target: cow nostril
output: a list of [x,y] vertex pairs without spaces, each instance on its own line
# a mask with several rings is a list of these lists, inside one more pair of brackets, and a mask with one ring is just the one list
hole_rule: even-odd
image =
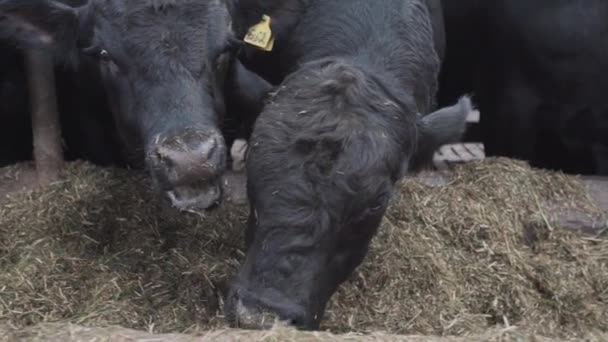
[[214,154],[218,148],[219,143],[218,145],[217,139],[213,138],[211,138],[202,144],[201,149],[204,156],[207,160],[211,160],[212,159]]
[[157,163],[162,165],[166,165],[168,167],[174,167],[175,165],[174,161],[171,157],[171,151],[164,147],[160,146],[155,149],[155,150],[153,154],[154,158],[155,158]]
[[293,318],[285,321],[286,324],[290,326],[296,327],[300,326],[300,320]]
[[302,328],[306,326],[306,322],[307,322],[306,318],[303,313],[297,312],[292,312],[287,315],[283,321],[284,322],[289,325],[298,328]]

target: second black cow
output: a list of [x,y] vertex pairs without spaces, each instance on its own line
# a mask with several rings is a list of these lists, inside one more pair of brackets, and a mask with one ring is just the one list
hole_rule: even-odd
[[[247,67],[280,84],[269,96],[252,132],[247,159],[248,194],[250,213],[246,235],[247,251],[245,260],[232,286],[226,302],[226,315],[232,324],[247,328],[262,328],[271,325],[276,317],[304,329],[318,328],[329,298],[363,260],[385,212],[396,182],[408,172],[426,164],[440,145],[458,140],[463,132],[470,104],[466,98],[455,105],[432,113],[443,46],[443,30],[439,1],[411,0],[320,0],[260,1],[238,1],[234,17],[240,36],[264,15],[269,15],[275,40],[272,53],[249,49],[242,58]],[[271,86],[236,63],[232,72],[242,93],[252,90],[244,98],[251,102],[263,99]]]

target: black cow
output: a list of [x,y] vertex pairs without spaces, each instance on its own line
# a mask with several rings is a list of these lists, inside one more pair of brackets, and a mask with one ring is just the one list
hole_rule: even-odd
[[[328,299],[362,261],[383,217],[396,182],[408,171],[424,165],[441,144],[458,140],[463,132],[470,103],[466,98],[456,105],[422,116],[433,110],[443,41],[440,6],[437,1],[413,0],[375,0],[243,1],[235,9],[234,21],[240,35],[264,14],[270,15],[276,40],[273,52],[247,51],[243,62],[269,79],[282,82],[270,96],[253,129],[247,160],[248,193],[250,212],[246,235],[246,258],[230,289],[224,313],[231,324],[247,328],[261,328],[273,323],[274,317],[305,329],[318,328]],[[235,62],[233,72],[241,94],[253,89],[244,99],[251,102],[264,97],[271,85],[249,73],[242,65]]]
[[221,84],[230,34],[230,21],[226,4],[220,0],[91,0],[82,6],[74,7],[52,0],[0,0],[0,34],[29,47],[45,47],[62,61],[77,61],[88,58],[97,64],[120,136],[134,164],[147,166],[158,189],[178,208],[206,208],[218,201],[221,195],[219,177],[225,168],[226,150],[224,141],[219,129],[219,122],[224,111]]
[[484,1],[480,0],[443,0],[447,40],[446,60],[441,80],[440,99],[448,103],[464,92],[473,92],[481,113],[481,131],[486,154],[490,156],[504,156],[527,160],[534,166],[574,173],[608,175],[608,100],[604,91],[608,86],[608,2],[601,0],[542,0],[538,1],[512,0]]

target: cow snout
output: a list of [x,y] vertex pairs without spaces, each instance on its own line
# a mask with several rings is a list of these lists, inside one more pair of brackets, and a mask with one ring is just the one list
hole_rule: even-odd
[[164,181],[170,187],[175,187],[187,185],[204,180],[208,180],[216,177],[222,172],[224,167],[226,150],[223,138],[219,133],[208,133],[188,130],[184,133],[167,138],[158,137],[150,155],[154,168],[165,177]]
[[235,305],[233,326],[242,329],[270,329],[280,319],[275,314],[258,310],[253,308],[247,307],[242,300],[238,300]]
[[172,205],[180,209],[206,209],[219,202],[221,195],[221,186],[220,177],[225,169],[226,157],[226,149],[224,140],[220,132],[208,132],[188,129],[168,137],[157,136],[148,152],[148,162],[154,179],[157,184],[166,194]]
[[225,311],[228,322],[231,326],[236,328],[257,330],[264,329],[270,329],[277,323],[293,326],[302,329],[315,329],[318,325],[308,318],[305,308],[299,305],[281,298],[275,297],[260,297],[248,291],[232,291],[226,303]]

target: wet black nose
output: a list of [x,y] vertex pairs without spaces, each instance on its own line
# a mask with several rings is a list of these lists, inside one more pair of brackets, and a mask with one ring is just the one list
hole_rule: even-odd
[[232,290],[227,299],[225,306],[225,311],[228,322],[232,327],[244,329],[270,329],[274,324],[278,322],[302,329],[310,330],[318,327],[309,317],[304,307],[284,298],[274,297],[266,295],[268,297],[257,295],[252,292],[244,290]]
[[217,132],[209,132],[187,129],[168,137],[158,137],[153,143],[148,154],[151,168],[164,180],[165,185],[169,187],[178,187],[215,178],[223,172],[226,155],[226,148],[222,135]]

